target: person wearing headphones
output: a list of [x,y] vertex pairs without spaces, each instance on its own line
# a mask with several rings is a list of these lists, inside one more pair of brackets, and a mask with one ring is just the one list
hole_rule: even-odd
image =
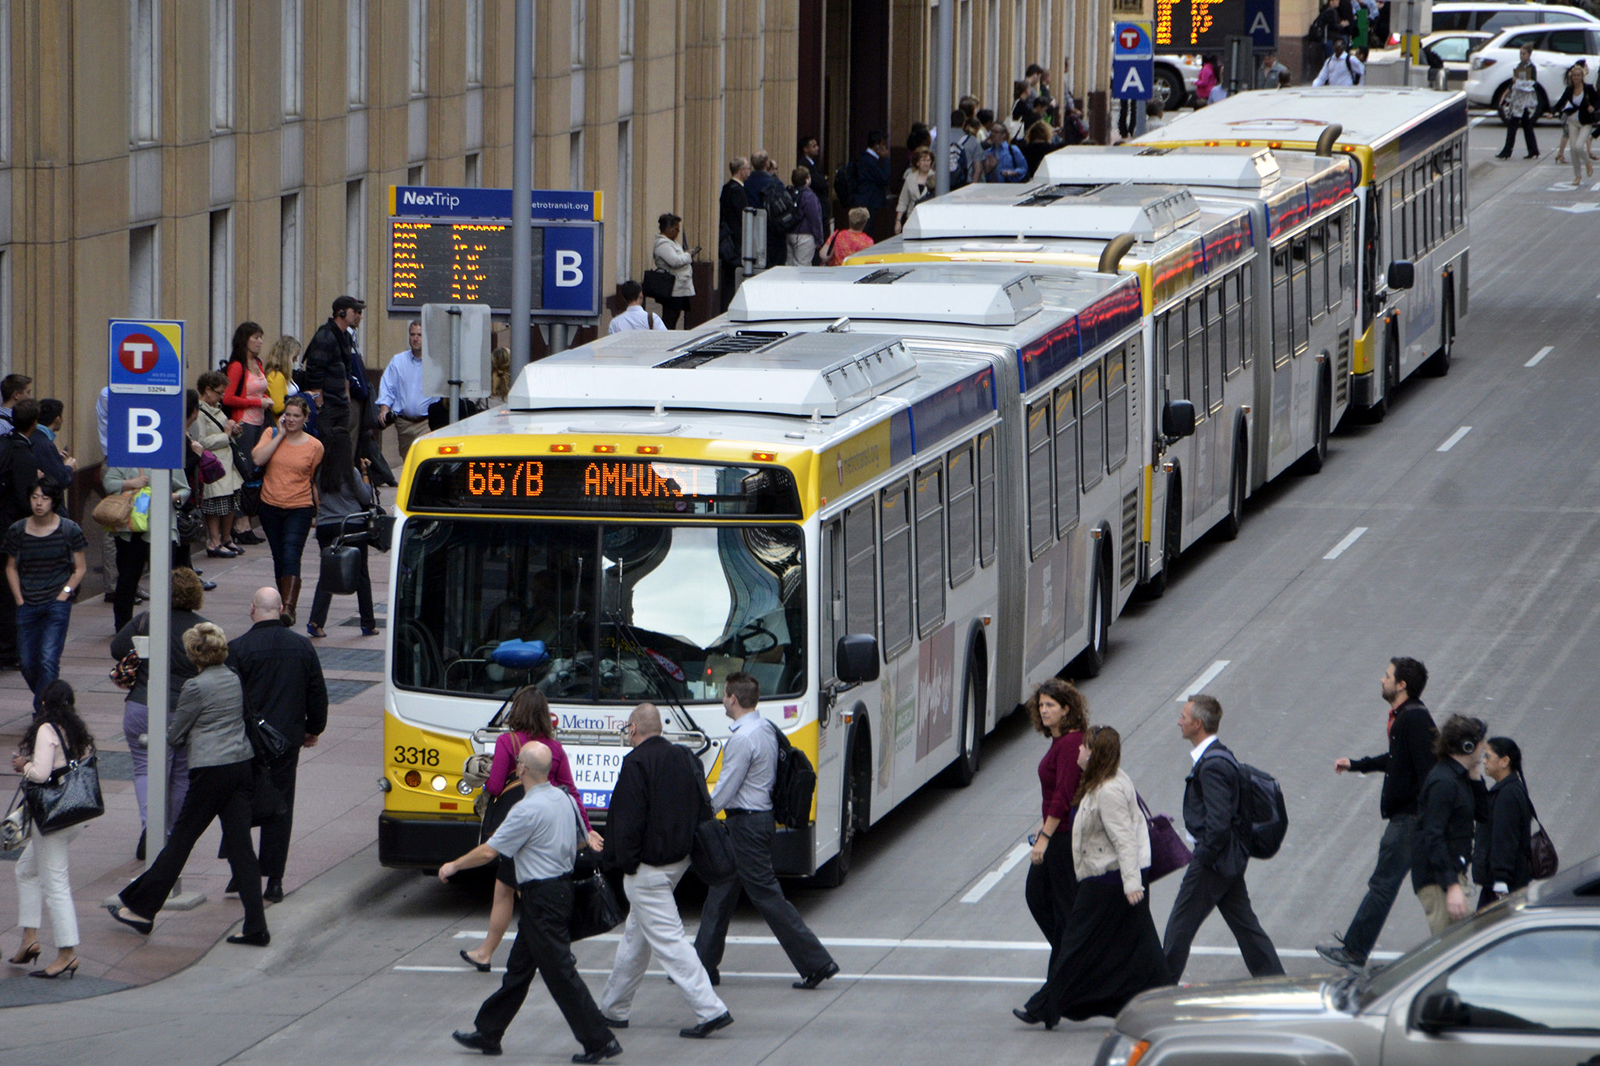
[[1473,912],[1468,897],[1476,820],[1488,817],[1488,794],[1482,779],[1482,756],[1487,730],[1483,720],[1453,714],[1440,729],[1435,746],[1437,761],[1424,782],[1418,801],[1418,815],[1412,845],[1412,883],[1427,919],[1431,933],[1436,936]]

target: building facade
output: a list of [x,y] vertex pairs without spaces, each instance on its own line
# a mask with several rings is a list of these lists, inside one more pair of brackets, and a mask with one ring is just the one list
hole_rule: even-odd
[[[226,358],[233,329],[247,319],[262,325],[269,345],[282,333],[308,340],[339,293],[357,294],[370,305],[361,343],[374,369],[405,346],[406,317],[387,314],[389,185],[510,186],[515,0],[0,0],[0,368],[33,376],[35,396],[57,396],[67,403],[66,437],[91,480],[100,449],[90,413],[106,374],[106,320],[117,316],[184,320],[189,380]],[[800,132],[818,136],[830,171],[860,151],[871,128],[903,146],[911,122],[928,121],[933,11],[944,3],[954,19],[953,100],[970,91],[1001,114],[1009,107],[1011,81],[1037,61],[1080,98],[1104,90],[1109,74],[1111,0],[536,0],[532,156],[535,187],[598,189],[604,196],[606,282],[618,283],[647,269],[659,213],[683,215],[686,244],[703,246],[700,291],[713,291],[718,197],[729,157],[767,148],[787,178]]]

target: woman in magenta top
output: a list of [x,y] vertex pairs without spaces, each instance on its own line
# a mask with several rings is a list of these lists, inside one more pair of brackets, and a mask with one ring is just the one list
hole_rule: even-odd
[[261,358],[264,336],[263,330],[257,323],[248,321],[241,324],[233,335],[230,358],[225,371],[229,385],[223,396],[223,403],[230,417],[243,424],[262,426],[266,420],[266,414],[272,411],[273,401],[269,394],[265,368]]
[[[516,760],[522,746],[537,740],[550,748],[553,757],[549,781],[577,799],[589,847],[597,851],[603,847],[603,838],[590,826],[564,749],[556,738],[554,725],[545,695],[534,686],[526,686],[514,694],[506,721],[507,730],[497,738],[489,777],[484,788],[492,800],[483,820],[481,838],[486,841],[524,792],[514,776]],[[490,959],[507,931],[514,912],[515,869],[512,856],[504,855],[498,860],[490,922],[485,940],[477,949],[460,951],[462,958],[483,973],[490,969]]]
[[1052,677],[1040,685],[1026,707],[1035,728],[1052,742],[1038,768],[1043,801],[1040,827],[1030,842],[1034,845],[1024,894],[1028,907],[1051,946],[1051,966],[1055,961],[1061,931],[1075,901],[1076,885],[1071,844],[1072,801],[1082,773],[1077,759],[1088,724],[1088,703],[1083,694],[1067,681]]

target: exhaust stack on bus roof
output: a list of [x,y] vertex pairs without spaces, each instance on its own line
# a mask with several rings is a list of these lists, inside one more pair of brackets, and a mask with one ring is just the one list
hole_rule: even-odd
[[974,185],[920,204],[908,220],[903,234],[907,240],[973,237],[1110,239],[1128,232],[1144,243],[1159,240],[1196,221],[1201,209],[1188,189],[1171,186],[1114,184],[1068,184],[1045,182],[1017,189],[1001,184]]

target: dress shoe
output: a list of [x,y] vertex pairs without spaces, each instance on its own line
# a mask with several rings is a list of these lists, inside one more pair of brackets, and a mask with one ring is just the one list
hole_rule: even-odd
[[792,987],[796,989],[807,990],[815,990],[825,981],[836,975],[840,972],[839,967],[836,962],[831,961],[821,969],[799,981],[793,982]]
[[1364,968],[1366,960],[1357,958],[1343,946],[1325,945],[1318,944],[1316,948],[1317,954],[1326,961],[1336,966],[1348,969],[1360,970]]
[[264,542],[260,535],[256,533],[253,529],[241,530],[234,531],[232,540],[234,543],[248,545],[259,545]]
[[114,919],[142,934],[148,936],[153,931],[153,920],[142,919],[129,912],[130,916],[124,916],[121,912],[124,908],[117,903],[107,904],[107,910]]
[[1030,1025],[1038,1024],[1042,1022],[1047,1030],[1053,1030],[1057,1024],[1057,1020],[1051,1020],[1022,1008],[1012,1009],[1012,1014],[1021,1021]]
[[615,1029],[627,1029],[630,1022],[626,1019],[615,1019],[602,1015],[603,1021],[608,1028]]
[[217,587],[217,583],[213,581],[208,581],[202,580],[202,589],[207,592],[214,591]]
[[621,1054],[623,1050],[619,1043],[614,1039],[602,1047],[589,1052],[574,1054],[571,1059],[575,1063],[598,1063],[604,1060]]
[[462,1031],[454,1031],[451,1036],[457,1043],[467,1048],[481,1051],[484,1055],[497,1056],[502,1055],[502,1049],[499,1041],[488,1037],[475,1030],[470,1032]]
[[269,945],[271,940],[270,933],[266,930],[262,930],[256,933],[226,936],[227,943],[250,946],[265,947]]
[[308,622],[306,628],[309,635],[314,638],[326,638],[326,633],[323,627]]
[[361,627],[361,635],[365,637],[377,636],[380,635],[380,630],[376,627]]
[[285,894],[281,878],[268,878],[263,893],[264,902],[278,903],[282,902]]
[[719,1016],[708,1021],[702,1022],[692,1027],[681,1029],[679,1033],[680,1037],[702,1039],[714,1032],[727,1027],[734,1023],[730,1012],[725,1012]]
[[34,942],[21,948],[18,953],[7,960],[11,965],[25,965],[38,959],[41,953],[40,943]]
[[75,977],[79,964],[79,959],[75,957],[68,963],[60,969],[53,971],[47,968],[30,971],[29,976],[37,978],[54,979],[65,976],[70,979]]
[[479,962],[476,958],[472,957],[466,949],[460,949],[459,954],[462,959],[472,966],[479,972],[485,973],[490,972],[491,964],[487,962]]

